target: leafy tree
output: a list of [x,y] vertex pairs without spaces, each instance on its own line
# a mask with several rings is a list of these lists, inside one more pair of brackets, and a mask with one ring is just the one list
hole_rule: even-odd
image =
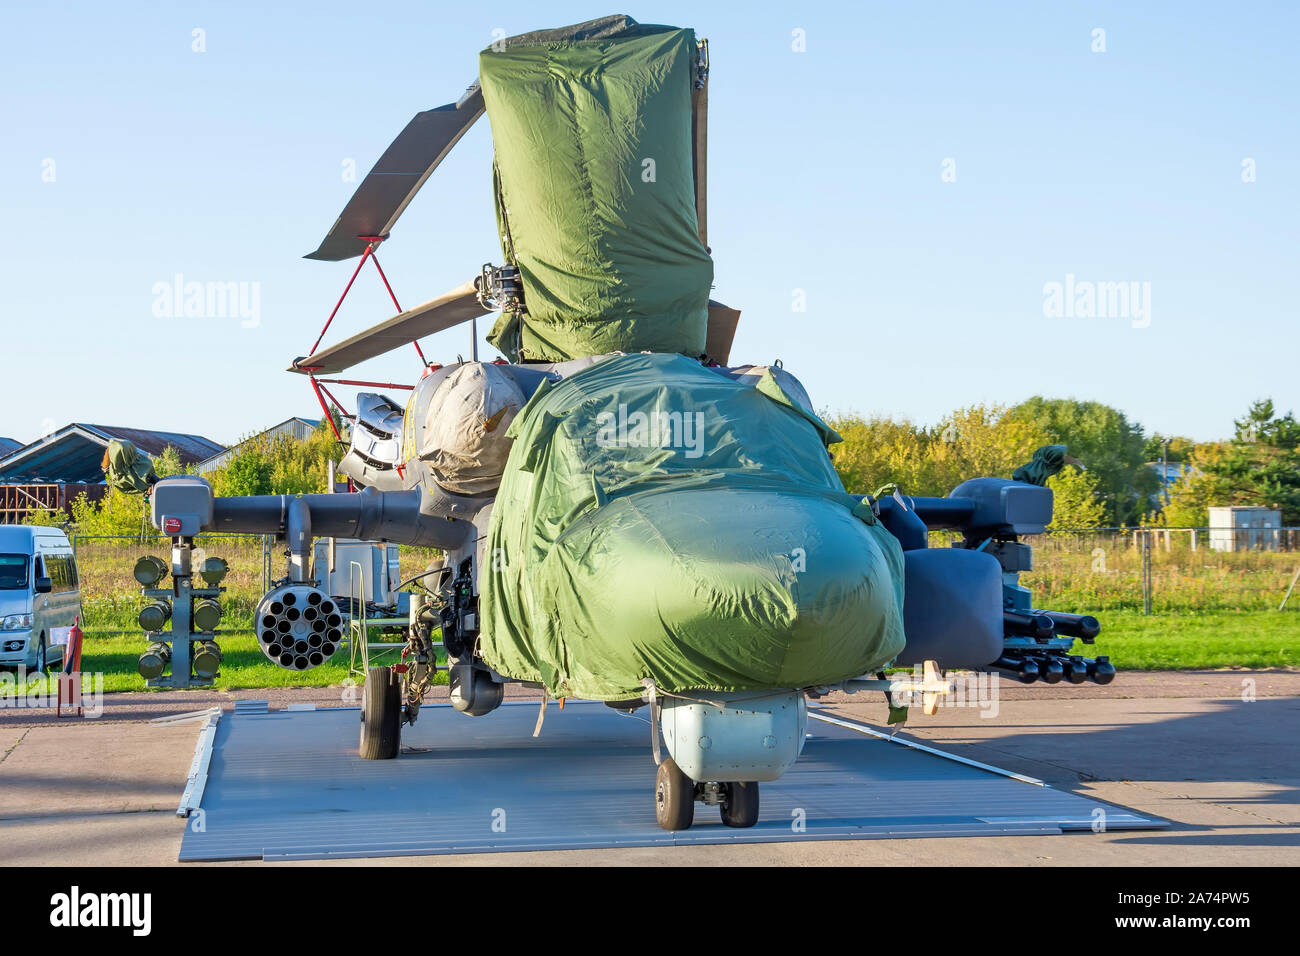
[[185,473],[187,469],[181,462],[179,450],[174,445],[167,445],[160,455],[151,458],[155,474],[159,477],[165,477]]
[[954,412],[943,419],[933,433],[930,454],[939,490],[934,493],[943,496],[967,478],[989,476],[1009,478],[1015,469],[1029,461],[1037,448],[1050,443],[1048,434],[1036,424],[1011,418],[1002,406],[975,405]]
[[27,513],[24,519],[23,524],[34,526],[59,527],[67,527],[71,520],[67,512],[57,509],[39,509]]
[[71,504],[72,526],[79,535],[139,535],[150,537],[156,533],[146,520],[144,495],[129,494],[110,488],[105,496],[97,501],[91,501],[84,491]]
[[217,495],[226,496],[264,495],[272,493],[273,462],[261,447],[248,447],[232,456],[225,464],[207,476]]
[[1235,421],[1235,436],[1230,442],[1198,448],[1193,464],[1202,474],[1190,477],[1174,486],[1181,505],[1197,517],[1209,506],[1245,505],[1278,506],[1283,510],[1283,523],[1290,525],[1300,523],[1300,424],[1292,413],[1278,414],[1271,399],[1255,401],[1243,418]]
[[1168,440],[1167,460],[1171,463],[1188,461],[1193,454],[1196,444],[1192,439],[1181,436],[1165,436],[1157,432],[1148,437],[1145,445],[1144,456],[1147,462],[1158,462],[1164,460],[1166,452],[1164,446],[1165,441]]
[[835,465],[847,490],[856,493],[872,492],[886,483],[897,483],[904,493],[919,496],[944,496],[966,478],[990,475],[1008,477],[1015,468],[1029,460],[1037,447],[1049,443],[1045,434],[1030,423],[1007,420],[1002,407],[978,405],[954,411],[933,428],[920,427],[911,422],[878,417],[867,419],[852,414],[829,420],[845,441],[831,447]]
[[1036,396],[1010,409],[1008,419],[1034,424],[1047,433],[1053,442],[1067,445],[1071,455],[1082,461],[1097,480],[1097,492],[1105,503],[1107,524],[1134,525],[1151,506],[1160,484],[1158,475],[1147,466],[1147,443],[1139,424],[1129,422],[1123,412],[1098,402],[1069,399],[1052,399]]
[[1215,478],[1197,470],[1187,471],[1170,487],[1170,501],[1164,505],[1161,514],[1162,523],[1170,527],[1190,527],[1199,528],[1208,526],[1208,508],[1214,501]]
[[328,460],[339,461],[343,450],[323,418],[317,428],[303,440],[288,434],[272,436],[256,436],[241,443],[226,463],[206,476],[213,486],[215,494],[223,496],[312,493],[326,491]]
[[1052,529],[1087,529],[1103,527],[1106,517],[1106,509],[1104,503],[1097,494],[1098,478],[1093,472],[1068,466],[1056,475],[1048,479],[1047,485],[1053,492],[1053,519],[1048,527]]
[[925,450],[930,440],[926,433],[909,422],[877,417],[866,419],[851,415],[831,419],[830,423],[845,441],[830,447],[835,466],[846,489],[853,493],[869,493],[887,482],[896,482],[910,494],[932,494],[933,482],[926,469]]

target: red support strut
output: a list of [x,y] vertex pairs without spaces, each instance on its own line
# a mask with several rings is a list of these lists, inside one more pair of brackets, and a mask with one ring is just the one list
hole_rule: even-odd
[[335,436],[336,440],[341,441],[341,435],[336,425],[328,407],[320,385],[316,381],[314,376],[309,375],[309,380],[319,402],[325,417],[328,422]]
[[[367,243],[360,259],[346,286],[326,321],[308,355],[314,354],[332,323],[367,259],[372,260],[397,313],[401,313],[402,309],[376,255],[377,246],[388,236],[359,236],[358,239]],[[415,386],[386,383],[339,379],[316,379],[312,366],[304,364],[297,367],[307,373],[316,397],[337,440],[341,441],[341,435],[329,407],[331,402],[343,417],[354,418],[344,410],[342,404],[323,386],[326,382],[334,384],[394,388],[410,390]],[[430,366],[417,340],[411,340],[426,371]]]
[[366,260],[372,253],[375,243],[373,242],[366,246],[355,270],[325,324],[308,354],[314,354],[347,295]]

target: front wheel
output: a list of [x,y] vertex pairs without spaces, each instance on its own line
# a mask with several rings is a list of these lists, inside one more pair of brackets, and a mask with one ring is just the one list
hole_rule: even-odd
[[733,782],[726,784],[726,798],[721,807],[722,822],[729,827],[744,828],[752,827],[757,823],[759,815],[759,784],[755,782]]
[[394,759],[399,753],[402,710],[402,689],[401,676],[390,667],[369,667],[363,693],[359,754],[364,759]]
[[695,784],[685,775],[670,757],[659,764],[656,775],[656,818],[661,828],[671,831],[688,829],[693,821],[695,794]]
[[34,670],[36,674],[43,675],[47,669],[48,665],[48,655],[45,634],[40,634],[35,661],[35,665]]

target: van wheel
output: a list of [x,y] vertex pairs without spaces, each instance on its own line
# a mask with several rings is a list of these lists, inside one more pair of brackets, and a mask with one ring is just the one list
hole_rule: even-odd
[[35,668],[35,673],[40,674],[44,674],[48,666],[47,657],[46,636],[42,633],[40,636],[38,645]]

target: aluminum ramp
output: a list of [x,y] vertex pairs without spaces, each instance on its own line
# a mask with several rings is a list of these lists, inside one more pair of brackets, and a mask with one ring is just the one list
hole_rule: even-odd
[[793,769],[778,781],[761,784],[761,821],[752,829],[725,828],[716,809],[697,804],[693,828],[671,833],[656,826],[653,804],[654,767],[644,711],[628,716],[593,702],[570,702],[562,712],[552,701],[540,738],[532,738],[538,704],[512,701],[484,718],[465,717],[446,705],[425,706],[415,726],[403,728],[403,754],[393,761],[364,761],[357,756],[360,712],[353,708],[242,713],[223,718],[217,725],[201,806],[188,819],[180,861],[326,859],[535,850],[846,839],[1049,834],[1092,829],[1099,819],[1110,830],[1165,827],[1162,821],[978,765],[899,745],[852,729],[855,722],[810,720],[805,752]]

